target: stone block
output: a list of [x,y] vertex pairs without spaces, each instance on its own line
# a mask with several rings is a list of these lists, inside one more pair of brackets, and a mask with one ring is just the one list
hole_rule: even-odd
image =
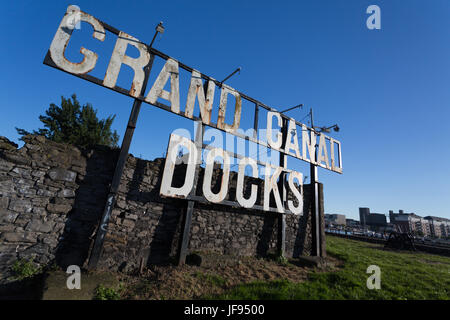
[[53,230],[54,223],[48,222],[44,222],[38,219],[32,219],[27,225],[25,229],[27,231],[32,231],[37,232],[48,233]]
[[47,209],[50,213],[54,213],[67,214],[72,208],[72,206],[71,205],[63,204],[57,204],[50,203],[47,205]]
[[0,197],[0,209],[4,209],[8,208],[9,202],[9,198],[7,197]]
[[5,209],[0,209],[0,221],[8,223],[14,223],[19,214],[17,212],[13,212]]
[[2,234],[2,238],[7,242],[26,242],[33,243],[37,241],[37,235],[36,233],[28,232],[23,233],[13,232],[7,232]]
[[13,224],[7,224],[3,225],[0,225],[0,233],[6,232],[10,232],[14,231],[15,227]]
[[14,166],[13,164],[2,159],[0,159],[0,171],[5,172],[9,172]]
[[59,198],[60,197],[67,198],[71,198],[75,197],[75,191],[70,189],[64,189],[62,190],[58,193]]
[[25,178],[31,178],[31,170],[18,167],[16,167],[11,171]]
[[42,190],[42,186],[41,188],[37,190],[37,195],[45,197],[53,197],[55,194],[56,193],[49,190],[43,189]]
[[26,212],[28,213],[32,211],[32,205],[30,201],[29,200],[15,199],[16,200],[11,200],[8,208],[13,211],[19,212]]
[[128,219],[135,221],[138,219],[138,216],[134,214],[129,214],[125,217]]
[[28,197],[36,194],[36,190],[31,187],[32,186],[22,186],[24,187],[20,187],[17,189],[19,194],[21,194]]
[[38,170],[34,170],[35,171],[32,171],[31,175],[34,177],[42,178],[41,177],[45,176],[45,172],[43,171]]
[[129,228],[134,228],[135,224],[135,221],[129,219],[125,219],[122,221],[122,225]]
[[30,165],[31,163],[32,162],[28,159],[24,157],[25,156],[19,153],[5,151],[3,154],[5,159],[16,164],[23,165]]
[[57,181],[63,181],[74,182],[76,178],[76,173],[72,171],[60,168],[54,168],[48,171],[48,175],[52,180]]

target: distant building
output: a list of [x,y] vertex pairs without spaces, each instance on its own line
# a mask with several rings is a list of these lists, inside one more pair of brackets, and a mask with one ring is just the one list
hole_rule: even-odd
[[385,232],[388,233],[395,231],[396,231],[395,225],[391,223],[387,223],[387,228],[386,226]]
[[[369,208],[359,208],[360,222],[360,226],[375,231],[389,232],[392,231],[408,232],[416,236],[425,237],[450,238],[450,219],[440,217],[430,216],[423,217],[419,216],[414,213],[406,213],[402,210],[395,214],[393,210],[389,210],[389,223],[387,223],[385,214],[371,213]],[[347,219],[347,225],[354,224],[354,222],[350,222],[351,219]]]
[[362,227],[368,227],[375,230],[380,230],[387,227],[387,222],[386,217],[384,214],[376,213],[371,213],[369,208],[359,208],[360,222]]
[[438,217],[432,216],[427,216],[423,218],[423,219],[428,221],[430,234],[431,236],[439,238],[445,238],[450,237],[450,220],[445,218]]
[[325,214],[325,222],[329,224],[327,225],[333,224],[331,225],[336,225],[345,226],[346,224],[346,219],[345,215],[341,214]]
[[360,222],[361,226],[366,226],[366,220],[368,215],[370,215],[370,209],[368,208],[359,208],[359,212]]
[[445,218],[430,216],[425,217],[421,217],[413,213],[406,213],[405,214],[403,210],[399,210],[399,213],[394,213],[391,209],[389,212],[390,222],[396,225],[401,231],[405,232],[409,232],[420,236],[431,237],[444,238],[449,237],[450,233],[450,220]]
[[389,212],[389,217],[390,223],[394,225],[398,231],[403,232],[411,232],[412,229],[410,225],[410,220],[409,215],[408,213],[404,213],[403,210],[399,210],[399,213],[394,213],[392,209]]
[[355,228],[359,228],[361,226],[359,221],[352,219],[346,219],[346,224],[348,227]]

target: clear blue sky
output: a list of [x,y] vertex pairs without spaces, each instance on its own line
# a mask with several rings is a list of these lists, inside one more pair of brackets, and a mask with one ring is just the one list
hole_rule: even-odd
[[[123,136],[132,103],[132,99],[46,66],[42,62],[68,4],[76,4],[84,11],[145,42],[152,40],[155,25],[162,20],[166,28],[164,35],[156,40],[155,48],[219,80],[241,65],[243,71],[228,81],[229,85],[275,108],[282,109],[301,103],[314,108],[316,125],[340,124],[341,131],[331,135],[342,142],[344,174],[341,175],[319,168],[319,180],[325,184],[325,212],[342,213],[354,218],[358,218],[358,207],[369,207],[374,212],[387,213],[389,209],[450,218],[450,170],[447,162],[450,158],[450,0],[423,0],[261,1],[129,1],[10,1],[3,3],[0,22],[3,35],[1,52],[0,101],[0,134],[18,142],[15,126],[31,130],[42,126],[38,119],[52,102],[59,104],[61,95],[77,94],[80,101],[92,103],[102,117],[117,114],[113,127]],[[130,152],[151,159],[165,153],[169,135],[175,129],[185,127],[192,131],[192,122],[149,105],[144,105]],[[68,54],[76,59],[80,44],[99,53],[99,71],[96,75],[102,78],[114,41],[107,41],[103,44],[91,38],[84,43],[75,33]],[[366,7],[376,3],[381,9],[381,30],[368,30],[366,26]],[[288,114],[300,120],[306,115],[307,110],[296,110]],[[90,36],[91,31],[83,25],[79,35]],[[120,76],[125,84],[131,73],[125,70]],[[184,91],[189,84],[185,82],[179,85]]]

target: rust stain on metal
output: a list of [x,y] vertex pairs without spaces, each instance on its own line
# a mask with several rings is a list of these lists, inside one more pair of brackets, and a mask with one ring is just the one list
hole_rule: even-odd
[[130,95],[135,96],[136,96],[137,91],[135,87],[135,82],[132,82],[130,90]]

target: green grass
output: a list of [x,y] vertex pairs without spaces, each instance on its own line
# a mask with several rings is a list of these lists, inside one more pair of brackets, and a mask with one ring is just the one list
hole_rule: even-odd
[[[450,258],[446,257],[422,253],[408,252],[396,252],[384,250],[380,245],[327,236],[327,253],[343,261],[343,266],[336,272],[311,272],[308,276],[308,281],[301,283],[295,283],[284,280],[268,282],[263,281],[240,285],[219,296],[205,297],[211,299],[280,299],[284,300],[293,299],[445,299],[449,300],[450,280]],[[370,275],[366,272],[368,265],[378,265],[381,270],[381,289],[368,290],[366,283],[367,279]]]
[[217,275],[207,274],[199,272],[196,272],[194,275],[195,277],[200,279],[211,285],[220,287],[225,285],[226,281],[223,277]]

